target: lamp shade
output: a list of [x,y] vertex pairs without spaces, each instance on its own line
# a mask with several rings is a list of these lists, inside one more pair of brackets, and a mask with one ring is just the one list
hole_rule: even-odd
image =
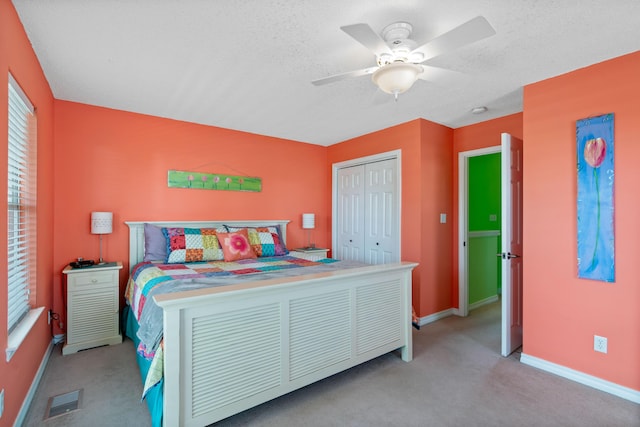
[[108,234],[112,233],[112,226],[113,216],[112,212],[91,212],[91,234]]
[[405,92],[411,87],[423,70],[421,66],[415,64],[402,62],[395,62],[390,64],[385,65],[374,72],[372,76],[372,81],[384,92],[395,95]]
[[302,228],[305,229],[314,229],[315,227],[315,214],[311,213],[303,213],[302,216]]

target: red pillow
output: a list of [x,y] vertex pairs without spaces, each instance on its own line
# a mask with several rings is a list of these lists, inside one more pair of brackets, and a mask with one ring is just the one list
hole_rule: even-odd
[[250,259],[257,258],[256,254],[249,241],[247,229],[242,229],[240,230],[226,233],[222,232],[217,233],[219,243],[220,243],[224,256],[224,261],[235,261],[245,259]]

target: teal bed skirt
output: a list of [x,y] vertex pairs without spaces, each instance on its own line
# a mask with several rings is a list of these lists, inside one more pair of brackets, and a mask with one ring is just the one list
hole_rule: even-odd
[[[163,405],[163,400],[164,380],[161,380],[159,383],[149,390],[145,398],[148,407],[150,412],[152,423],[152,427],[162,427]],[[124,334],[133,341],[137,350],[140,341],[137,336],[137,331],[139,326],[134,316],[132,314],[128,305],[123,308],[123,316]],[[152,360],[147,360],[136,352],[136,357],[140,372],[143,386],[149,369]]]

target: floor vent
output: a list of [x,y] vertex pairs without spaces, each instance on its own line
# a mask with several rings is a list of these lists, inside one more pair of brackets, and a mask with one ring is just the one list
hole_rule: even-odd
[[49,398],[45,415],[45,420],[67,414],[79,410],[81,406],[82,395],[83,389],[79,389],[71,392],[55,396]]

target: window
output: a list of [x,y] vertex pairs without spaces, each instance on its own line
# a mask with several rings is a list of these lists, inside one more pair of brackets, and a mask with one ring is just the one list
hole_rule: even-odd
[[30,312],[34,298],[33,292],[35,285],[36,213],[36,127],[35,110],[13,77],[9,74],[8,94],[8,232],[8,331],[12,342],[11,335]]

